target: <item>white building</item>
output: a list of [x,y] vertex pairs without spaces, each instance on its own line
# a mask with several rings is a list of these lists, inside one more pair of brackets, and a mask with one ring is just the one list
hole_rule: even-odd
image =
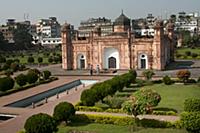
[[43,38],[41,41],[41,45],[45,47],[54,48],[56,46],[61,44],[62,42],[61,43],[61,38]]

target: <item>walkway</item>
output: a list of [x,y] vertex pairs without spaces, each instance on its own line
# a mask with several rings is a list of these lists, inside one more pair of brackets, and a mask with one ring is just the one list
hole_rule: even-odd
[[48,84],[41,85],[24,91],[18,92],[17,93],[2,97],[0,97],[0,113],[3,114],[13,114],[17,115],[17,117],[6,121],[1,123],[0,124],[0,131],[3,133],[15,133],[22,129],[27,118],[34,114],[41,113],[46,113],[52,115],[54,107],[59,103],[63,101],[67,101],[71,103],[75,104],[79,101],[81,93],[84,89],[87,89],[87,87],[83,88],[78,88],[78,90],[73,89],[69,91],[69,94],[66,94],[66,95],[54,100],[49,100],[49,102],[48,103],[38,107],[34,108],[35,109],[29,108],[19,108],[3,107],[3,106],[18,100],[37,94],[45,91],[65,84],[75,80],[78,79],[92,79],[105,80],[109,78],[105,77],[87,76],[81,77],[77,77],[73,76],[75,77],[59,77],[59,80],[52,82]]

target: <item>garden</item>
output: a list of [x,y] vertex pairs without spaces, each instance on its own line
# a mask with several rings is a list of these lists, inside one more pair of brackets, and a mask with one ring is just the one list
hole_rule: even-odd
[[[136,78],[137,74],[134,70],[130,70],[128,73],[117,76],[109,80],[95,84],[90,89],[82,91],[81,97],[81,101],[74,106],[66,102],[61,103],[55,107],[53,116],[48,116],[51,122],[46,124],[45,128],[41,123],[41,116],[36,115],[47,115],[45,114],[37,114],[28,118],[24,127],[26,132],[38,132],[43,133],[47,132],[70,133],[85,133],[86,131],[90,133],[108,133],[115,132],[132,133],[130,132],[141,133],[145,132],[152,133],[160,132],[169,133],[185,133],[188,131],[192,133],[199,133],[200,129],[200,98],[199,100],[200,92],[200,78],[196,80],[191,78],[189,70],[180,70],[177,74],[177,79],[172,79],[168,76],[164,76],[163,79],[157,80],[151,80],[154,73],[153,71],[149,70],[144,71],[143,74],[146,79],[144,80]],[[144,114],[155,115],[172,115],[180,117],[180,120],[174,121],[162,121],[154,119],[139,119],[137,115],[146,115]],[[102,112],[110,112],[111,114],[78,114],[74,113],[77,111]],[[125,115],[111,115],[118,113]],[[48,125],[54,129],[47,128]],[[31,126],[33,121],[35,126]],[[36,128],[36,125],[41,127]],[[51,125],[53,122],[54,126]],[[32,118],[37,117],[39,118]]]
[[198,47],[194,47],[196,48],[177,48],[176,53],[176,58],[179,59],[195,59],[199,60],[200,58],[200,48]]

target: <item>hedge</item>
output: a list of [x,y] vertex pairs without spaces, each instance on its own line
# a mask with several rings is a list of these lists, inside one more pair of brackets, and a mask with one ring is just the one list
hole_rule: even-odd
[[187,131],[191,133],[200,133],[200,112],[185,112],[181,114],[181,121],[184,128],[186,128]]
[[154,115],[167,115],[176,116],[178,114],[176,112],[172,111],[155,111],[155,110],[151,113]]
[[193,112],[200,111],[200,99],[194,98],[188,98],[190,99],[186,99],[184,103],[184,110],[188,112]]
[[123,125],[135,125],[135,121],[132,117],[118,116],[105,115],[101,115],[85,114],[79,114],[75,115],[72,119],[72,122],[83,123],[92,123],[107,124],[121,125],[125,126]]
[[125,112],[121,109],[113,109],[109,108],[105,110],[101,108],[94,106],[95,107],[81,106],[75,106],[75,108],[77,111],[90,112],[101,112],[116,113],[123,113]]

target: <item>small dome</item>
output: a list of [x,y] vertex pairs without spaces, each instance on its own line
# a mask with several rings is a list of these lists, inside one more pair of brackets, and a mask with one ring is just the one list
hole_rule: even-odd
[[115,20],[114,24],[117,25],[126,25],[130,26],[130,19],[122,13],[124,12],[122,11],[121,15]]

